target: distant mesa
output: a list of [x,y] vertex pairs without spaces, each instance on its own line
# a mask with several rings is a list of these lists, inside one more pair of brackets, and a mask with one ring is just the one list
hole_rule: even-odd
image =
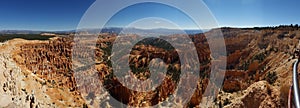
[[39,35],[46,36],[55,36],[57,34],[53,33],[42,33]]

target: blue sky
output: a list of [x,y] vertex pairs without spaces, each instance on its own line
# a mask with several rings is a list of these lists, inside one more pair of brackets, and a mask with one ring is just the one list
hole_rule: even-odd
[[251,27],[256,26],[270,26],[284,24],[299,24],[300,22],[300,1],[298,0],[204,0],[204,1],[216,18],[219,23],[220,26],[234,26],[243,27],[247,26]]
[[[148,3],[143,3],[130,6],[116,13],[107,23],[106,27],[125,27],[133,23],[135,23],[132,27],[148,29],[161,28],[178,29],[178,27],[176,27],[176,25],[185,29],[191,29],[196,28],[196,26],[192,19],[184,13],[177,9],[173,7],[162,4],[156,3],[152,3],[146,2]],[[169,22],[175,23],[173,25],[171,24],[168,25]]]
[[16,30],[14,29],[21,30],[67,30],[76,28],[77,25],[80,19],[87,9],[95,0],[0,0],[0,30]]
[[[95,0],[2,0],[0,3],[0,30],[68,30],[75,29],[85,12],[94,1]],[[300,24],[300,0],[203,0],[211,11],[220,26],[242,27],[265,26],[270,26],[282,24]],[[153,5],[142,5],[138,6],[134,6],[121,12],[112,19],[109,26],[121,26],[125,24],[124,21],[135,21],[132,19],[137,19],[141,17],[145,17],[153,15],[173,20],[174,21],[184,28],[192,28],[189,19],[183,14],[177,10],[166,6],[161,7]],[[127,14],[127,18],[123,16]],[[152,14],[148,13],[152,12]]]

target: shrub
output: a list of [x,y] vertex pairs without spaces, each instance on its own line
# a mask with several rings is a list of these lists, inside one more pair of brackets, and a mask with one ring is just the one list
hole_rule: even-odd
[[276,73],[277,72],[273,72],[271,73],[267,73],[266,78],[266,79],[270,84],[274,84],[276,81],[278,77]]
[[248,68],[250,64],[250,62],[248,61],[247,61],[243,62],[243,64],[237,69],[241,70],[245,70],[244,71],[248,70]]
[[88,108],[87,104],[84,103],[83,106],[83,108]]
[[266,58],[266,54],[264,53],[260,53],[256,55],[255,55],[253,59],[254,60],[259,60],[257,61],[261,62]]
[[231,104],[230,100],[227,98],[224,100],[224,106]]

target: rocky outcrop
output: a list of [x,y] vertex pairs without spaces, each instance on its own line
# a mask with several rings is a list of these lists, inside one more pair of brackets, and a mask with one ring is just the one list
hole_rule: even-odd
[[46,89],[42,85],[42,84],[37,81],[35,81],[39,79],[34,75],[30,74],[27,70],[24,70],[18,66],[12,58],[12,54],[16,47],[17,48],[18,43],[23,41],[24,40],[20,40],[16,39],[16,40],[6,42],[0,46],[1,51],[0,54],[0,88],[1,86],[0,93],[0,107],[18,107],[31,108],[36,107],[34,108],[45,107],[58,107],[50,101],[51,100],[50,96],[46,94]]
[[278,89],[271,86],[265,81],[260,81],[253,84],[245,90],[241,92],[241,96],[240,97],[228,96],[227,98],[223,98],[221,103],[231,103],[223,107],[226,108],[276,108],[283,107],[280,102],[280,93]]
[[[29,41],[17,39],[9,41],[4,45],[7,50],[7,58],[12,62],[7,62],[4,60],[3,62],[8,70],[8,72],[3,73],[10,73],[13,75],[19,75],[11,77],[6,75],[5,74],[4,78],[16,78],[12,80],[19,80],[12,83],[12,82],[7,84],[5,83],[3,87],[7,91],[12,88],[12,91],[20,91],[18,98],[13,97],[14,101],[22,101],[15,104],[24,107],[82,107],[85,103],[85,102],[78,91],[76,91],[76,86],[74,80],[73,74],[70,74],[70,66],[70,58],[68,58],[68,53],[70,56],[69,47],[63,43],[65,42],[67,43],[65,39],[59,39],[61,38],[50,41]],[[8,64],[13,65],[8,68]],[[24,97],[19,95],[23,93]]]

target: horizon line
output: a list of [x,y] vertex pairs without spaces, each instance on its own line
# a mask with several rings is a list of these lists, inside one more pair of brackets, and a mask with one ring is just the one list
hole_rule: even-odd
[[[197,28],[184,28],[181,30],[209,30],[213,29],[228,28],[248,28],[265,27],[278,27],[284,25],[282,26],[299,25],[300,28],[300,24],[280,24],[278,25],[263,25],[247,26],[233,26],[227,25],[211,28],[205,28],[201,29]],[[50,30],[34,29],[0,29],[1,33],[3,31],[27,31],[44,32],[61,32],[72,31],[88,29],[100,29],[98,28],[94,28],[90,27],[92,28],[77,28],[73,29],[57,30]],[[170,28],[140,28],[134,27],[130,27],[128,28],[139,29],[146,30],[163,29],[176,30],[180,30],[182,29]],[[101,29],[119,28],[126,28],[124,27],[119,27],[115,26],[117,27],[105,27]]]

